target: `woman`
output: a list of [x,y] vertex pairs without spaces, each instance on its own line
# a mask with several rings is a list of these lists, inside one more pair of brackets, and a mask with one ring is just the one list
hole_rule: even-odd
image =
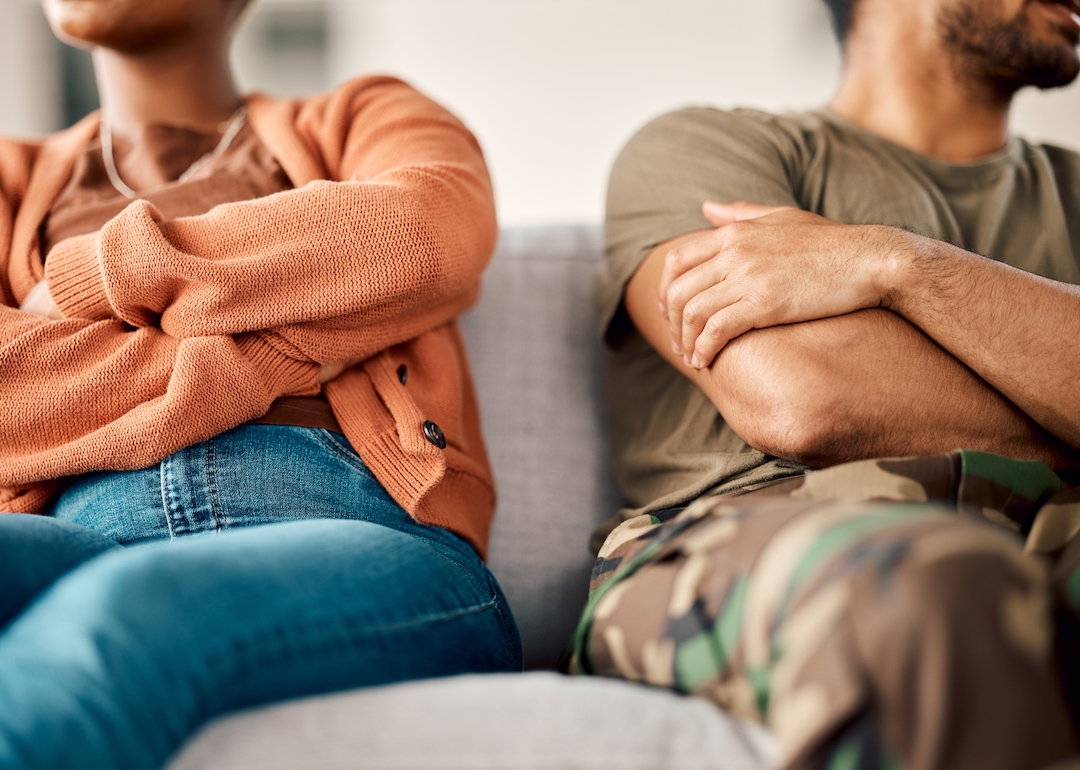
[[490,184],[477,142],[454,117],[397,80],[368,77],[345,85],[329,96],[293,101],[239,97],[228,68],[228,42],[247,0],[44,0],[50,23],[61,38],[92,49],[103,110],[41,144],[0,142],[0,510],[0,581],[0,768],[157,768],[200,723],[224,711],[310,693],[453,673],[520,669],[520,642],[504,598],[482,562],[493,505],[493,487],[456,316],[473,302],[497,233]]

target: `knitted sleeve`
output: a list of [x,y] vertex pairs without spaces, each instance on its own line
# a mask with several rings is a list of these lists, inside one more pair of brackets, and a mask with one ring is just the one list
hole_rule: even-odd
[[[105,467],[128,469],[143,467],[201,438],[207,438],[264,412],[278,396],[317,393],[319,366],[298,361],[274,335],[259,333],[178,339],[152,327],[134,328],[116,319],[50,321],[17,310],[18,299],[36,279],[23,268],[21,293],[7,281],[11,272],[13,221],[27,189],[34,156],[33,148],[13,142],[0,142],[0,361],[0,512],[34,512],[40,510],[61,476]],[[206,404],[226,404],[226,409],[208,410]]]
[[[0,511],[5,510],[11,487],[67,475],[75,469],[101,468],[103,459],[116,470],[141,468],[195,441],[208,438],[265,412],[275,397],[288,394],[310,394],[318,391],[318,368],[283,354],[262,335],[214,336],[180,340],[153,328],[133,329],[119,321],[47,321],[9,307],[0,307],[0,468]],[[206,410],[207,403],[230,404],[229,409]]]
[[96,234],[64,241],[49,254],[46,278],[64,316],[93,320],[116,318],[138,328],[158,328],[173,338],[186,339],[272,329],[279,342],[303,360],[325,362],[367,356],[448,322],[476,299],[479,277],[494,248],[496,229],[491,187],[482,155],[472,135],[446,111],[397,81],[384,80],[306,104],[294,119],[307,146],[313,149],[326,177],[290,191],[259,199],[220,206],[204,215],[164,223],[150,203],[135,202]]

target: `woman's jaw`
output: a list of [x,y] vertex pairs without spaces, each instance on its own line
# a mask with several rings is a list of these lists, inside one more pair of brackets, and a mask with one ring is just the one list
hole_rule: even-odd
[[148,54],[180,44],[192,37],[215,36],[227,42],[233,28],[250,0],[42,0],[43,9],[55,34],[67,43],[84,48],[103,48],[126,54]]
[[130,142],[138,141],[146,125],[159,124],[213,131],[235,113],[241,102],[230,67],[229,50],[232,34],[250,0],[41,0],[52,29],[65,41],[92,51],[103,116],[114,133]]

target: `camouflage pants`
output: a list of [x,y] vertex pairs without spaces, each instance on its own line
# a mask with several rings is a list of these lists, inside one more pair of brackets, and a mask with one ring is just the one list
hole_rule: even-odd
[[1080,488],[1068,488],[1042,463],[1015,461],[980,452],[959,451],[949,456],[848,463],[744,495],[703,498],[667,520],[647,515],[626,521],[608,537],[597,563],[588,605],[563,662],[573,672],[619,677],[706,697],[736,714],[762,720],[776,735],[784,768],[911,768],[915,770],[1037,770],[1078,754],[1068,703],[1069,683],[1080,680]]

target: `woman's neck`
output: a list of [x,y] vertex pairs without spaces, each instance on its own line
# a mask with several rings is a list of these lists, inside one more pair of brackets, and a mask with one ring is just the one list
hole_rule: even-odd
[[211,40],[195,37],[149,53],[127,53],[101,48],[94,50],[94,65],[103,111],[114,133],[135,143],[149,124],[163,124],[213,132],[235,112],[242,102],[229,66],[227,40]]

